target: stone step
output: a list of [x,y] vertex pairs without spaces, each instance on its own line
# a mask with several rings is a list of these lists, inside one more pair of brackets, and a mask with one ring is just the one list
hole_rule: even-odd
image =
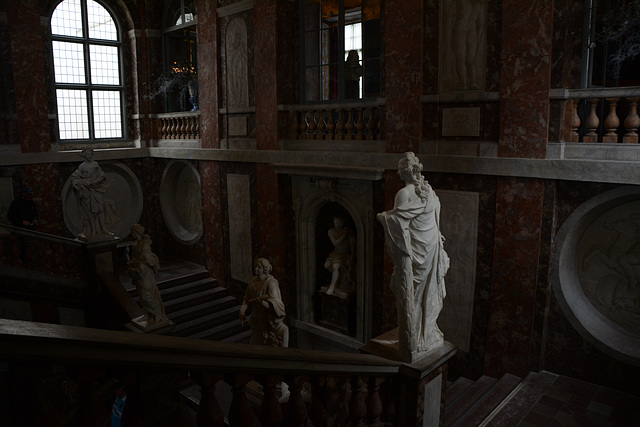
[[463,416],[470,407],[471,407],[488,392],[497,381],[496,379],[486,376],[482,376],[463,392],[458,395],[456,399],[452,400],[449,404],[445,406],[444,417],[444,426],[451,426],[459,418]]
[[554,383],[559,375],[543,371],[539,373],[529,373],[527,376],[485,419],[480,425],[482,426],[501,427],[508,427],[518,425],[528,413]]
[[481,424],[490,413],[499,405],[503,402],[518,385],[522,380],[521,378],[510,374],[505,374],[481,395],[463,412],[454,420],[449,420],[445,414],[445,424],[452,427],[461,426],[477,426]]
[[198,333],[191,335],[190,338],[198,339],[215,340],[220,340],[220,341],[242,332],[243,332],[250,327],[246,323],[242,325],[240,319],[236,319],[225,323],[202,331]]
[[446,393],[445,404],[445,408],[450,406],[454,401],[471,386],[474,382],[473,380],[463,377],[459,377],[457,380],[447,387]]
[[221,340],[222,341],[232,343],[241,343],[248,344],[250,339],[251,333],[251,332],[250,328],[247,328],[247,329],[239,333],[234,334],[228,337]]
[[163,301],[166,313],[168,314],[191,307],[198,303],[202,303],[219,299],[226,298],[227,294],[226,289],[219,287],[208,289],[167,301]]
[[238,312],[239,310],[237,306],[233,306],[228,308],[216,311],[204,316],[198,317],[176,325],[172,334],[176,336],[187,337],[191,336],[201,331],[230,321],[238,318]]
[[169,317],[178,324],[192,320],[230,307],[236,306],[239,311],[239,307],[235,298],[227,295],[219,298],[198,303],[199,302],[193,302],[193,304],[179,310],[172,312]]

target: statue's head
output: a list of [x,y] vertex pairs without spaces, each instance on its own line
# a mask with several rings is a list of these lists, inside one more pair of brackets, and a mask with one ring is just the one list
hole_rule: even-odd
[[398,173],[403,180],[408,180],[415,179],[419,176],[423,169],[423,166],[420,162],[417,156],[412,152],[406,152],[403,156],[399,161],[398,166]]
[[137,235],[141,236],[145,234],[144,233],[145,230],[143,226],[139,224],[134,224],[131,228],[131,233],[134,237]]
[[83,148],[80,154],[80,156],[86,159],[87,160],[91,160],[93,157],[93,148],[89,147],[85,147],[87,148]]
[[254,264],[254,268],[261,267],[264,273],[264,274],[268,274],[272,271],[272,267],[268,260],[264,258],[257,258]]

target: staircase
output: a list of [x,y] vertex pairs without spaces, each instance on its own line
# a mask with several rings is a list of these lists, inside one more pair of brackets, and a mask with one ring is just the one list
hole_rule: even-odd
[[462,377],[448,384],[445,403],[444,427],[465,426],[474,426],[509,427],[513,426],[542,427],[571,425],[582,426],[640,426],[640,414],[637,410],[640,405],[640,397],[624,393],[575,379],[543,371],[539,373],[530,373],[524,379],[508,374],[499,379],[483,376],[474,381]]
[[[250,329],[247,324],[242,325],[238,317],[239,306],[236,298],[229,295],[226,289],[218,286],[217,281],[209,276],[207,270],[203,266],[177,259],[165,259],[156,275],[156,283],[160,292],[167,317],[176,324],[170,335],[190,338],[242,343],[249,343]],[[136,290],[124,268],[119,271],[125,271],[120,277],[120,281],[137,303],[139,299]]]

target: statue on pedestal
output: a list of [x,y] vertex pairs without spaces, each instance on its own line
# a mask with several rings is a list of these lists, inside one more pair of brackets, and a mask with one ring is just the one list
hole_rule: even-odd
[[356,250],[356,244],[354,234],[352,230],[345,226],[345,220],[340,216],[334,216],[334,226],[328,231],[328,235],[335,249],[330,253],[325,262],[324,268],[332,272],[332,279],[330,285],[326,291],[326,295],[330,295],[334,292],[336,285],[341,289],[349,289],[352,284],[351,273],[355,270],[354,261]]
[[[271,274],[272,266],[265,258],[258,258],[254,264],[254,275],[247,287],[242,305],[239,312],[239,316],[242,322],[248,320],[251,326],[250,344],[264,344],[279,347],[288,347],[289,335],[288,327],[284,324],[285,310],[284,302],[282,300],[278,282]],[[247,309],[251,310],[251,315],[247,317],[246,313]]]
[[71,176],[71,186],[78,199],[80,209],[83,220],[83,231],[77,236],[81,239],[86,240],[99,240],[103,238],[110,238],[114,236],[105,228],[105,206],[104,193],[107,186],[108,186],[106,176],[97,162],[93,160],[93,148],[86,148],[82,150],[80,155],[85,159]]
[[137,323],[147,328],[153,324],[170,321],[165,314],[163,303],[155,281],[155,275],[159,268],[159,259],[151,250],[151,239],[149,235],[144,233],[144,227],[138,224],[134,224],[131,229],[131,235],[135,240],[131,252],[131,259],[127,264],[128,271],[136,288],[140,298],[140,303],[146,314],[131,321]]
[[394,266],[390,287],[396,298],[399,327],[398,332],[398,349],[404,361],[414,362],[423,353],[443,343],[443,335],[436,322],[446,294],[444,277],[449,267],[449,258],[443,247],[444,238],[439,229],[440,202],[434,191],[424,179],[421,173],[423,167],[414,153],[408,151],[398,163],[398,174],[405,182],[405,186],[396,193],[393,209],[378,214],[377,218],[383,226],[388,250]]

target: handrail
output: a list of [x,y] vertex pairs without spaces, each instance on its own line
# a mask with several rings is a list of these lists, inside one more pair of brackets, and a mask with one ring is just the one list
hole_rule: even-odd
[[83,243],[77,239],[73,239],[54,235],[47,233],[23,228],[5,224],[0,224],[0,229],[4,229],[13,233],[20,235],[50,242],[58,243],[70,246],[78,247],[82,247]]
[[303,372],[309,373],[363,375],[393,375],[398,373],[401,363],[366,354],[331,352],[219,342],[178,337],[140,334],[129,332],[114,331],[4,319],[0,319],[0,356],[5,359],[32,360],[48,360],[52,362],[78,363],[111,366],[116,365],[142,366],[146,368],[163,368],[196,369],[205,371],[244,372],[287,375],[297,375]]

